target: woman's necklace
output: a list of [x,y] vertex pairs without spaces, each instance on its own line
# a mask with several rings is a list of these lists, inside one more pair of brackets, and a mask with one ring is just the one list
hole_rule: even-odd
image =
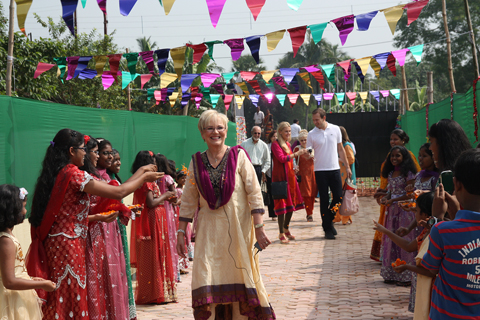
[[[215,162],[215,166],[217,165],[218,159],[212,155],[214,154],[209,150],[206,150],[210,152],[211,159],[212,158]],[[220,151],[220,154],[225,152],[224,151],[223,148],[221,153]]]

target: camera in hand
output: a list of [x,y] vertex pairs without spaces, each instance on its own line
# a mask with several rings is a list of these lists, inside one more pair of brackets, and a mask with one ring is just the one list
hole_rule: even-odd
[[313,150],[312,148],[307,148],[308,152],[311,154]]

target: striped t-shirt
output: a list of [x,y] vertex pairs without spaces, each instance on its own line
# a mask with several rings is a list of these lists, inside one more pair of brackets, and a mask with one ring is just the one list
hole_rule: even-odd
[[457,212],[455,220],[442,222],[431,228],[429,248],[422,261],[422,266],[430,270],[437,270],[439,273],[434,283],[429,318],[434,320],[443,319],[480,319],[480,212],[461,210]]

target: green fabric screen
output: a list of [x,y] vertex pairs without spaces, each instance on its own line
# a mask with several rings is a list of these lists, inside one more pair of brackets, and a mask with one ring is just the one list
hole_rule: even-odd
[[[408,111],[401,118],[401,126],[408,134],[411,141],[407,144],[407,148],[413,152],[417,157],[420,146],[427,142],[426,113],[426,108],[414,112]],[[459,123],[466,133],[474,148],[476,140],[474,133],[475,125],[473,118],[473,88],[470,88],[465,94],[454,94],[453,105],[453,120]],[[451,119],[451,108],[450,97],[439,102],[429,106],[429,126],[442,119]],[[477,106],[480,106],[480,90],[477,86]]]
[[[58,131],[64,128],[70,128],[97,138],[101,137],[110,141],[115,149],[119,150],[122,162],[120,177],[125,180],[130,176],[130,169],[137,152],[141,150],[150,150],[156,153],[162,153],[169,159],[175,160],[177,169],[181,169],[183,164],[188,167],[192,153],[206,150],[206,144],[203,140],[198,130],[198,118],[183,116],[174,116],[140,113],[128,111],[95,109],[4,96],[0,96],[0,184],[6,183],[24,187],[30,192],[29,202],[31,201],[35,185],[47,147]],[[227,137],[226,144],[232,146],[236,144],[236,124],[229,121],[229,131]]]

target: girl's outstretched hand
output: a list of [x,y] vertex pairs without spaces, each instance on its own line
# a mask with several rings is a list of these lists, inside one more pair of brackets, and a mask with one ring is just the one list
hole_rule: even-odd
[[39,282],[43,282],[41,285],[41,289],[48,292],[53,292],[56,288],[56,284],[53,282],[49,280],[46,280],[42,278],[35,277],[31,279]]
[[372,220],[374,224],[374,225],[373,229],[380,232],[384,233],[386,233],[384,232],[389,230],[387,229],[383,226],[374,220]]
[[407,270],[407,265],[405,264],[401,265],[398,266],[394,267],[393,266],[393,270],[398,273],[402,273]]

